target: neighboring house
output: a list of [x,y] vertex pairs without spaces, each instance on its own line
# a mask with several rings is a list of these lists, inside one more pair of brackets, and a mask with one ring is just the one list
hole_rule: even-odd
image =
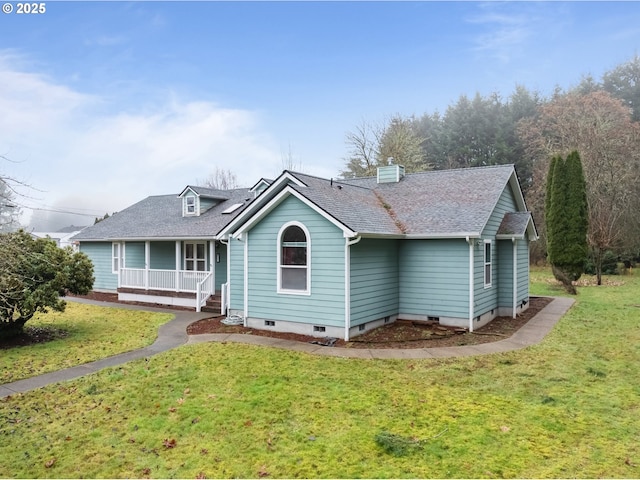
[[64,248],[68,246],[72,247],[76,251],[78,250],[78,246],[71,238],[75,235],[79,233],[84,226],[76,230],[67,232],[31,232],[30,234],[35,238],[49,238],[55,241],[60,248]]
[[[163,291],[194,291],[194,283],[183,283],[196,272],[215,279],[215,285],[200,287],[207,292],[220,292],[223,311],[243,317],[246,327],[347,338],[397,319],[433,320],[474,330],[497,316],[515,315],[529,306],[529,242],[538,238],[532,219],[526,207],[513,165],[406,174],[401,166],[380,167],[377,177],[334,180],[286,171],[273,181],[261,180],[251,190],[213,191],[188,186],[179,196],[151,197],[80,233],[75,239],[96,264],[96,287],[118,290],[122,299],[173,302]],[[166,278],[167,284],[158,289],[158,277]]]

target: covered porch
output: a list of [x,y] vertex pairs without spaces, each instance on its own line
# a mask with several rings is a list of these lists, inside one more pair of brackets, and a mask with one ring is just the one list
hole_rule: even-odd
[[150,303],[156,303],[195,308],[197,312],[219,291],[227,276],[226,259],[226,245],[207,239],[160,241],[133,241],[113,242],[113,267],[117,277],[117,291],[120,300]]

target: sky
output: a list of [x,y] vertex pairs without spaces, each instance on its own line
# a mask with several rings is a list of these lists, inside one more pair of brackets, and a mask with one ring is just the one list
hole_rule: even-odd
[[118,211],[150,195],[177,193],[212,174],[216,168],[234,172],[241,186],[251,186],[263,177],[274,178],[290,163],[303,172],[327,178],[339,176],[347,151],[345,136],[364,121],[378,123],[395,114],[407,116],[446,111],[462,95],[499,93],[506,100],[518,84],[547,96],[557,87],[568,88],[578,84],[585,74],[600,80],[601,75],[640,52],[640,2],[293,2],[45,1],[42,13],[17,14],[18,2],[7,1],[0,16],[0,174],[23,182],[17,202],[23,207],[21,221],[28,230],[52,231],[65,226],[92,224],[95,217]]

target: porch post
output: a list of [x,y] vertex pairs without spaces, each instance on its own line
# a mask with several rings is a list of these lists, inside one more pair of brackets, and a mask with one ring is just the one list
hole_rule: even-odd
[[215,240],[209,240],[209,252],[210,272],[212,275],[212,284],[211,291],[206,293],[213,295],[215,294],[215,259],[216,261],[215,252]]
[[149,280],[150,258],[150,241],[145,241],[145,285],[144,283],[145,289],[149,289]]
[[180,267],[181,263],[180,260],[181,248],[181,242],[176,240],[175,245],[175,291],[179,293],[180,287]]

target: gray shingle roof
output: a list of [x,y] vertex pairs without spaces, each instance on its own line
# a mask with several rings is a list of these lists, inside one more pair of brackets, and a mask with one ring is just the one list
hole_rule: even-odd
[[343,184],[337,181],[333,181],[303,174],[293,173],[294,176],[305,183],[307,187],[294,186],[292,187],[320,208],[352,230],[358,232],[365,232],[375,234],[402,234],[401,230],[397,227],[393,219],[387,211],[374,190],[357,186]]
[[[353,230],[363,234],[380,234],[387,235],[402,234],[420,236],[444,237],[465,234],[480,234],[484,228],[514,170],[512,165],[433,171],[405,175],[400,182],[378,184],[375,176],[371,177],[334,181],[334,188],[328,188],[330,181],[295,173],[296,177],[309,184],[309,189],[295,187],[298,191]],[[341,185],[343,189],[337,189],[335,185]]]
[[[106,240],[156,238],[203,238],[212,237],[246,208],[253,198],[247,188],[225,191],[227,199],[219,203],[199,216],[182,216],[182,199],[176,194],[171,195],[151,196],[96,224],[85,229],[74,237],[73,240]],[[225,209],[236,203],[245,203],[243,207],[229,214],[221,214]]]
[[[501,194],[514,173],[513,165],[434,171],[405,175],[400,182],[378,184],[375,177],[340,180],[330,180],[294,172],[288,172],[307,186],[289,185],[324,212],[355,232],[366,235],[400,235],[432,237],[445,237],[480,234],[496,206]],[[151,196],[97,224],[87,228],[75,236],[73,240],[103,240],[155,238],[208,238],[214,236],[246,209],[253,199],[249,189],[222,191],[200,187],[190,187],[203,195],[226,199],[199,216],[182,217],[182,199],[175,195]],[[514,214],[503,221],[504,230],[521,228],[525,219],[524,214]],[[221,213],[235,203],[244,203],[243,207],[230,214]],[[250,209],[246,215],[254,215]]]

